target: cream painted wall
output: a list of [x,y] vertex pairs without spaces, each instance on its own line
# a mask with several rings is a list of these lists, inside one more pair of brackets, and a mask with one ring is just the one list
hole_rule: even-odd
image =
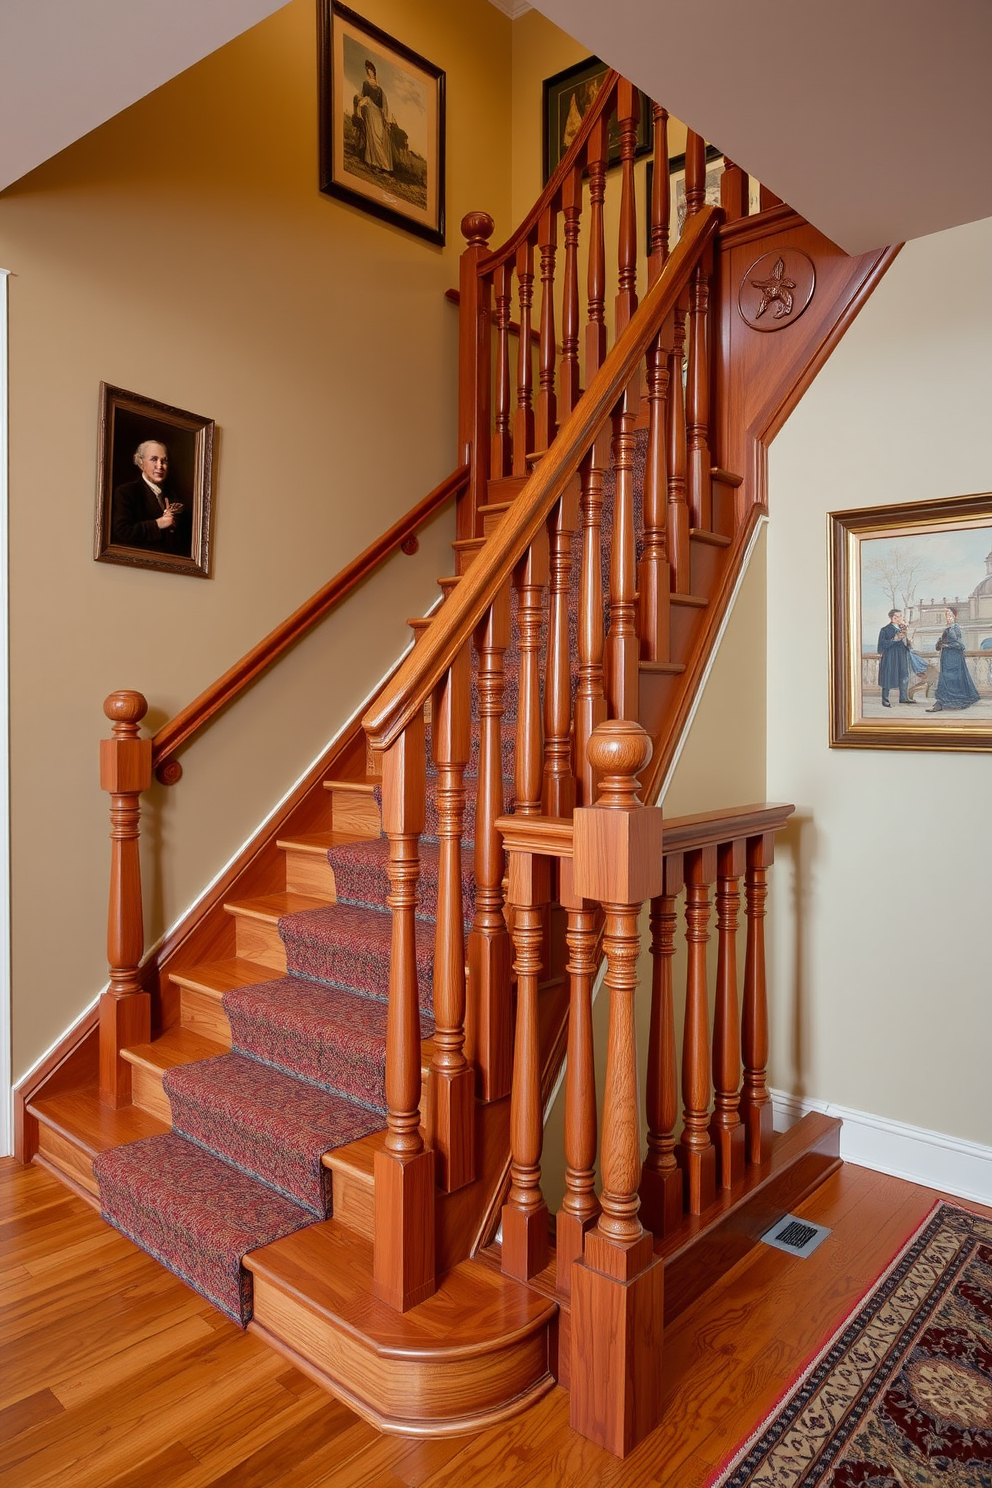
[[788,1091],[985,1144],[992,1142],[992,1002],[990,998],[988,830],[990,763],[988,755],[828,749],[826,512],[992,490],[992,275],[992,219],[912,242],[902,252],[771,448],[768,559],[768,793],[798,802],[799,820],[780,850],[773,899],[773,1083]]
[[[11,270],[11,593],[14,1073],[18,1078],[91,1000],[104,981],[108,817],[96,774],[102,698],[115,687],[134,686],[150,697],[152,729],[181,707],[444,476],[455,465],[456,312],[442,295],[457,279],[461,215],[482,203],[508,229],[511,22],[485,0],[369,0],[362,14],[446,69],[448,90],[447,248],[442,251],[317,192],[315,27],[312,0],[298,0],[112,120],[0,195],[0,263]],[[150,940],[177,918],[343,723],[407,642],[404,620],[436,599],[434,575],[450,571],[450,521],[426,536],[419,560],[398,559],[184,754],[186,776],[172,794],[151,793],[146,848]],[[218,421],[213,577],[207,582],[98,564],[91,557],[98,387],[101,379],[207,414]]]

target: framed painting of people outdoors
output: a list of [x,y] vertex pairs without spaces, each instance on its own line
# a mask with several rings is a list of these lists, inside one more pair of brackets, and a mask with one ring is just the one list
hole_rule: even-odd
[[439,245],[445,242],[445,72],[335,0],[319,0],[320,109],[320,191]]
[[974,495],[833,513],[829,516],[831,579],[831,747],[992,750],[992,492]]

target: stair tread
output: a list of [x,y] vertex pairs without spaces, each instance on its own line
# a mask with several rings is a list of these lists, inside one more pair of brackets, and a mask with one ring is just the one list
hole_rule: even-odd
[[340,790],[347,790],[357,793],[371,795],[377,787],[381,785],[381,776],[368,775],[351,779],[329,778],[324,781],[324,789],[329,791]]
[[281,917],[330,906],[333,901],[323,898],[286,891],[249,899],[224,901],[224,909],[231,914],[240,915],[275,924]]
[[672,593],[670,597],[672,606],[680,605],[688,607],[705,608],[710,601],[704,596],[681,593]]
[[134,1105],[115,1110],[101,1103],[95,1082],[90,1086],[29,1102],[28,1109],[33,1116],[85,1151],[90,1158],[100,1152],[169,1131],[168,1125]]
[[732,540],[729,536],[706,529],[690,529],[690,540],[695,540],[705,545],[728,548],[731,544]]
[[380,1130],[324,1154],[322,1161],[325,1166],[336,1171],[346,1171],[371,1187],[373,1183],[374,1160],[377,1152],[383,1149],[386,1136],[386,1130]]
[[224,1055],[229,1052],[225,1046],[183,1027],[179,1026],[168,1030],[157,1039],[149,1043],[132,1046],[121,1051],[122,1057],[132,1064],[141,1064],[151,1069],[161,1072],[174,1067]]
[[683,673],[686,669],[683,663],[668,661],[642,661],[638,662],[640,672],[678,675]]
[[359,833],[330,830],[277,839],[277,848],[307,853],[323,858],[330,848],[375,840]]
[[170,971],[170,978],[176,985],[220,997],[227,991],[238,987],[256,984],[277,979],[279,974],[269,966],[243,958],[236,957],[212,962],[201,963],[180,972]]

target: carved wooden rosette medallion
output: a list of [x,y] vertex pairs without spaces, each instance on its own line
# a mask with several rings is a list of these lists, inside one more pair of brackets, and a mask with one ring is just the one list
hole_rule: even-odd
[[798,320],[812,298],[815,287],[815,270],[813,262],[805,252],[795,248],[784,248],[767,253],[757,259],[743,275],[738,294],[738,306],[741,317],[752,329],[759,331],[774,331],[782,329]]

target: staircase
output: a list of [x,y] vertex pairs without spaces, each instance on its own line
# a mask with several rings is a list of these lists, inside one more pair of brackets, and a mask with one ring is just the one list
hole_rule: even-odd
[[[704,204],[704,141],[689,135],[685,225],[671,253],[668,171],[659,165],[647,213],[650,253],[639,263],[635,167],[637,92],[613,73],[535,209],[503,249],[489,252],[490,218],[469,214],[460,283],[460,442],[464,466],[443,489],[457,498],[452,577],[439,579],[443,597],[357,730],[346,736],[151,963],[141,966],[138,804],[154,761],[139,693],[112,694],[102,770],[112,801],[111,983],[96,1023],[83,1024],[22,1100],[22,1158],[35,1157],[100,1206],[113,1223],[380,1428],[425,1435],[474,1430],[522,1410],[558,1382],[572,1389],[572,1425],[622,1455],[657,1422],[663,1327],[837,1164],[837,1123],[812,1116],[782,1139],[771,1134],[762,928],[768,866],[790,808],[762,805],[664,823],[656,806],[766,507],[763,448],[890,259],[882,253],[851,261],[773,198],[746,218],[747,178],[728,162],[721,210]],[[817,295],[774,335],[748,325],[737,291],[765,254],[797,254],[815,264]],[[639,906],[650,900],[652,977],[645,1157],[638,1134],[634,1017]],[[543,1113],[567,1049],[565,1202],[552,1227],[540,1185]],[[611,1004],[602,1134],[598,1134],[590,1008],[601,967]],[[687,951],[683,1047],[676,1049],[673,975],[678,903],[684,893]],[[174,752],[196,725],[184,717],[154,751],[161,779],[178,780]],[[608,121],[615,112],[621,142],[615,213],[606,213]],[[719,923],[715,1011],[708,1011],[706,947],[713,886]],[[617,296],[606,306],[606,221],[617,220]],[[256,648],[238,675],[252,677],[300,628],[288,622],[278,646]],[[655,162],[668,162],[665,112],[653,108]],[[742,883],[746,937],[739,969],[737,947]],[[234,667],[213,700],[232,697]]]

